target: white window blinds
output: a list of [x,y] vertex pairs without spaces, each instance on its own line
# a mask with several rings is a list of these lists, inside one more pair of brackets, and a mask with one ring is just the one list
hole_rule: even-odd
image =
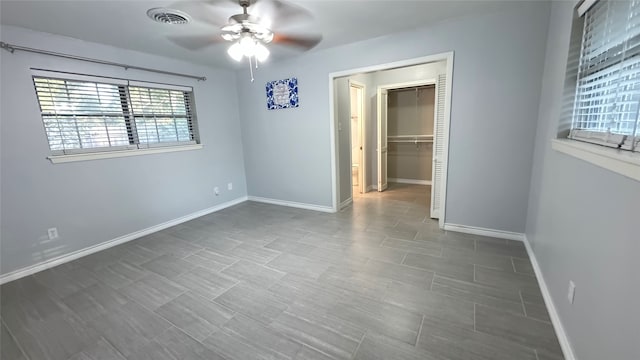
[[194,128],[191,119],[190,94],[182,91],[140,87],[128,87],[131,101],[131,111],[133,115],[138,139],[140,144],[176,143],[193,141]]
[[99,82],[87,80],[83,77],[66,78],[34,75],[33,80],[50,149],[54,155],[107,151],[197,143],[197,131],[193,106],[193,94],[191,89],[147,87],[141,86],[129,86],[126,81],[103,79]]
[[578,9],[584,13],[584,23],[572,124],[570,138],[628,150],[638,150],[638,141],[640,137],[640,126],[638,122],[638,114],[640,99],[640,1],[611,1],[599,0],[589,7],[583,6]]

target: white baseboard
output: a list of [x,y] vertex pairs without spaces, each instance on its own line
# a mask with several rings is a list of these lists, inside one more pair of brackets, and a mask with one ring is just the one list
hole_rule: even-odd
[[39,272],[77,259],[115,246],[182,223],[238,204],[247,201],[248,197],[245,196],[223,203],[156,225],[124,235],[114,239],[89,247],[50,259],[46,260],[42,262],[13,271],[6,274],[0,275],[0,285]]
[[282,200],[267,198],[252,196],[248,196],[248,200],[258,202],[271,204],[284,206],[304,209],[317,211],[324,212],[334,213],[336,212],[332,207],[328,206],[324,206],[302,203]]
[[576,360],[576,358],[566,332],[565,331],[557,311],[538,262],[529,242],[525,235],[523,240],[537,279],[552,323],[565,358],[565,360]]
[[351,196],[350,198],[346,200],[341,203],[340,204],[339,209],[341,210],[346,207],[353,203],[353,199]]
[[427,185],[431,185],[433,181],[429,180],[421,180],[413,179],[393,178],[388,178],[388,182],[401,183],[406,184]]
[[377,192],[377,186],[375,185],[369,185],[366,189],[367,192],[376,190]]
[[477,227],[462,225],[446,223],[444,225],[444,230],[464,233],[497,238],[513,240],[518,241],[525,241],[525,234],[521,233],[499,230]]

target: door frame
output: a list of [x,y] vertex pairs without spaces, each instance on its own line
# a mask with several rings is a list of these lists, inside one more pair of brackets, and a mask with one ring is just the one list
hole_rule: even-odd
[[[377,133],[377,144],[382,144],[383,142],[381,138],[382,118],[382,107],[383,105],[381,100],[383,91],[397,90],[398,89],[416,87],[432,85],[436,85],[436,79],[424,79],[420,80],[416,80],[412,81],[388,84],[380,85],[377,88],[377,93],[376,97],[377,105],[377,114],[376,119],[378,132]],[[382,156],[382,152],[378,147],[377,152],[378,180],[378,191],[380,192],[386,189],[380,189],[382,170],[381,172]],[[386,103],[387,109],[385,113],[388,121],[388,105]],[[434,127],[435,125],[435,118],[434,116]],[[387,130],[385,133],[389,131],[387,126]],[[387,173],[388,171],[388,164],[387,166]],[[388,181],[388,174],[386,177]]]
[[449,145],[448,147],[451,116],[451,101],[454,61],[454,52],[451,51],[442,53],[421,57],[386,63],[363,67],[329,73],[328,77],[329,99],[329,116],[331,163],[332,199],[332,211],[338,212],[338,173],[337,144],[336,140],[337,136],[337,132],[334,98],[334,80],[339,77],[350,76],[362,73],[366,73],[441,61],[446,61],[446,89],[445,108],[444,115],[445,119],[444,130],[445,128],[444,139],[443,170],[441,194],[443,199],[442,204],[442,213],[439,219],[439,227],[443,229],[446,216],[447,185]]
[[[360,192],[363,194],[367,192],[366,186],[367,176],[366,158],[365,154],[368,149],[366,137],[366,115],[365,111],[366,107],[366,85],[363,83],[355,80],[349,79],[349,85],[350,91],[352,87],[359,89],[361,92],[361,100],[358,105],[359,109],[358,111],[360,116],[359,121],[359,129],[358,129],[361,146],[359,164],[359,172],[358,177]],[[351,163],[353,164],[353,159],[351,159]],[[353,131],[353,127],[349,130]],[[353,191],[353,183],[351,188]],[[353,199],[353,192],[352,197]]]

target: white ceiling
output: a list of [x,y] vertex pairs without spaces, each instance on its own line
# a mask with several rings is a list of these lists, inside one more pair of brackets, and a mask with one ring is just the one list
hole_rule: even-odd
[[[84,40],[176,58],[211,66],[232,67],[238,65],[226,55],[227,44],[222,43],[198,50],[187,50],[168,40],[166,36],[201,35],[217,33],[219,27],[197,20],[185,25],[170,25],[153,22],[146,15],[147,9],[155,7],[165,7],[188,10],[193,8],[193,1],[132,0],[128,1],[116,0],[105,1],[89,0],[57,1],[0,0],[0,23],[76,38]],[[275,24],[271,27],[277,32],[304,34],[321,33],[324,39],[312,51],[420,27],[451,18],[513,6],[518,1],[461,1],[457,0],[443,1],[419,0],[405,1],[357,0],[300,0],[288,1],[309,10],[315,18],[310,21],[293,25]],[[209,0],[213,11],[224,18],[240,12],[241,8],[230,0]],[[273,60],[296,55],[296,51],[284,48],[280,45],[270,44]]]

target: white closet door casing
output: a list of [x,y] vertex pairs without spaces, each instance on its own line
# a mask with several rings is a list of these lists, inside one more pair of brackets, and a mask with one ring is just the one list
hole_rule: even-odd
[[442,206],[442,178],[444,169],[442,163],[444,151],[444,132],[445,126],[444,121],[446,88],[446,75],[442,74],[438,76],[436,87],[434,118],[434,133],[433,156],[432,176],[431,199],[431,206],[430,217],[437,219],[440,217],[440,210]]
[[388,186],[387,175],[387,155],[388,151],[387,136],[387,119],[388,97],[388,93],[386,89],[380,89],[378,96],[378,110],[380,115],[378,118],[378,181],[378,191],[380,192],[386,190]]

